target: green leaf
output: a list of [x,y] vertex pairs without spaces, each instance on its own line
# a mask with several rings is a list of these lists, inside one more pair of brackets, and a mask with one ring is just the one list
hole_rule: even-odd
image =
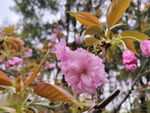
[[29,103],[29,107],[40,107],[53,108],[58,107],[62,104],[61,103],[57,103],[52,105],[50,105],[50,102],[46,100],[37,100],[33,101],[30,105]]
[[128,7],[131,1],[132,0],[112,0],[112,1],[107,10],[106,17],[108,26],[110,27],[117,23],[120,19]]
[[127,36],[135,37],[136,38],[141,40],[145,40],[150,39],[150,37],[146,35],[143,33],[142,33],[135,31],[123,31],[120,35],[124,37]]
[[99,36],[102,31],[101,30],[99,26],[95,25],[92,26],[91,26],[85,31],[84,35],[95,35]]
[[14,108],[8,107],[0,107],[0,113],[16,113],[16,110]]
[[100,41],[98,39],[91,37],[89,37],[85,39],[85,45],[87,46],[91,46],[95,43],[99,43]]
[[80,23],[88,27],[95,25],[100,26],[102,25],[100,21],[99,22],[98,18],[92,15],[88,12],[74,12],[68,11],[68,13],[72,14]]
[[0,93],[0,107],[12,106],[21,105],[24,100],[24,97],[23,97],[16,93],[10,92],[12,91],[6,91],[8,92],[4,92]]

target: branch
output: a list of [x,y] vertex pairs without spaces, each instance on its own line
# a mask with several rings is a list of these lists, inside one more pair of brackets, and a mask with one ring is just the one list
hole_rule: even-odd
[[114,100],[115,97],[116,99],[116,95],[117,97],[120,92],[120,90],[118,89],[114,91],[110,96],[105,99],[100,103],[95,105],[88,110],[89,111],[83,112],[86,113],[100,113],[110,102]]
[[144,62],[144,65],[134,80],[132,85],[131,88],[128,93],[125,97],[120,103],[116,109],[115,108],[114,113],[116,113],[116,112],[120,110],[118,109],[120,109],[122,105],[130,95],[131,94],[133,89],[134,89],[134,85],[135,86],[137,82],[142,76],[143,75],[150,72],[150,70],[146,71],[143,73],[142,73],[145,68],[147,64],[148,62],[149,64],[149,59],[145,59],[147,60]]
[[10,72],[2,69],[0,67],[0,71],[4,72],[6,75],[11,76],[11,75],[15,77],[17,75],[15,74]]

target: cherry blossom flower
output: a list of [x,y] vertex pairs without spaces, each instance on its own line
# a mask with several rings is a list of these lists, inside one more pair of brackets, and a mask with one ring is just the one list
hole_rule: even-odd
[[99,86],[103,85],[104,83],[108,82],[108,79],[106,77],[106,73],[104,69],[104,64],[102,63],[102,59],[97,56],[96,56],[81,48],[76,49],[78,50],[72,51],[67,47],[66,46],[66,42],[63,40],[61,40],[55,47],[55,51],[54,51],[58,59],[59,60],[61,61],[59,66],[61,69],[61,73],[63,73],[67,82],[72,88],[74,92],[78,94],[81,93],[86,93],[93,94],[96,92],[96,88]]
[[145,40],[141,42],[141,47],[142,53],[146,56],[150,56],[150,40]]
[[27,58],[32,56],[32,49],[27,50],[29,51],[24,52],[24,54],[23,58]]
[[54,63],[50,63],[47,61],[46,61],[44,69],[46,70],[55,68],[56,66],[56,64]]
[[22,58],[17,57],[13,57],[13,63],[14,61],[15,65],[18,65],[22,63],[23,62]]

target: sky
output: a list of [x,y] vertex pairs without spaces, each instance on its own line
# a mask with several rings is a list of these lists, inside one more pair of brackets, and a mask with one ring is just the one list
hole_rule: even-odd
[[10,8],[16,5],[15,4],[13,1],[14,0],[1,0],[0,7],[0,27],[3,27],[1,26],[6,27],[9,25],[12,25],[17,23],[18,20],[19,22],[19,15],[16,14],[18,13],[16,13],[11,9]]

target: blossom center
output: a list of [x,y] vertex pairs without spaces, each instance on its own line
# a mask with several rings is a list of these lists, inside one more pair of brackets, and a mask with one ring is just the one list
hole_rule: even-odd
[[86,69],[84,69],[80,72],[85,75],[87,74],[87,73]]

